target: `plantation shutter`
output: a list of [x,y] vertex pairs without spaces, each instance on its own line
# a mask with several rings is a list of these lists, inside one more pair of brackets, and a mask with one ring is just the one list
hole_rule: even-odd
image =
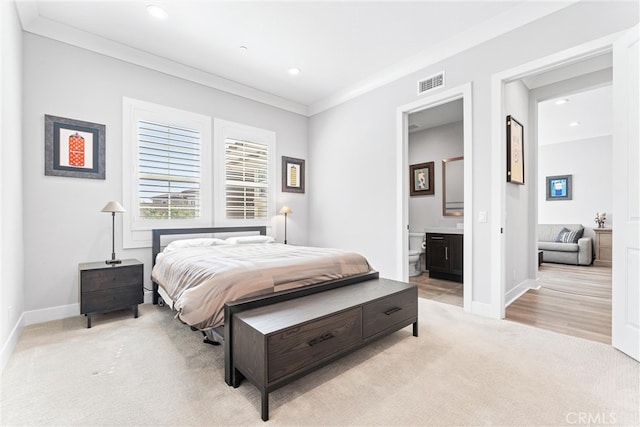
[[188,219],[201,218],[201,200],[200,196],[201,180],[200,166],[201,162],[201,136],[199,131],[158,123],[140,120],[138,124],[138,146],[139,154],[138,191],[139,213],[141,219]]
[[264,144],[225,138],[225,182],[226,204],[226,219],[266,219],[268,211],[269,178],[268,169],[268,146]]

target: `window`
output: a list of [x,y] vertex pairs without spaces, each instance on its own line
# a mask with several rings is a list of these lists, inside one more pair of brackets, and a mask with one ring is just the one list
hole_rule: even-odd
[[123,216],[125,248],[150,246],[151,235],[148,231],[154,228],[194,227],[212,224],[212,190],[210,169],[211,119],[202,115],[136,100],[124,98],[123,103],[123,198],[127,212]]
[[200,167],[201,163],[200,154],[200,134],[198,130],[174,127],[170,125],[141,120],[137,122],[138,132],[138,213],[141,219],[155,219],[166,220],[192,218],[197,218],[201,217],[200,202],[200,186],[201,180]]
[[214,139],[216,150],[216,188],[223,197],[216,197],[216,212],[215,219],[216,225],[250,225],[268,225],[274,210],[273,205],[275,198],[275,133],[265,130],[217,119],[214,122]]

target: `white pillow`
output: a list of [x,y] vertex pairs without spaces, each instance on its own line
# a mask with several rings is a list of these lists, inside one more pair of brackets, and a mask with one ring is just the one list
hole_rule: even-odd
[[276,240],[270,236],[256,235],[258,236],[244,236],[230,237],[226,239],[226,242],[230,244],[239,244],[262,243],[272,243]]
[[197,247],[207,247],[211,246],[224,245],[228,243],[224,240],[216,238],[196,238],[190,239],[176,240],[171,242],[167,245],[163,251],[165,253],[171,252],[171,251],[182,248]]

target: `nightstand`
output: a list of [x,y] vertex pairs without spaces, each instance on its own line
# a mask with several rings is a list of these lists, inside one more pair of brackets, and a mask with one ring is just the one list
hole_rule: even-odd
[[594,265],[605,266],[611,267],[612,263],[612,228],[593,228],[596,235],[595,248],[595,256]]
[[119,264],[110,265],[103,262],[79,263],[79,283],[80,313],[87,315],[87,328],[91,328],[91,314],[116,310],[131,307],[134,312],[134,317],[138,318],[138,304],[143,303],[143,263],[135,259],[128,259]]

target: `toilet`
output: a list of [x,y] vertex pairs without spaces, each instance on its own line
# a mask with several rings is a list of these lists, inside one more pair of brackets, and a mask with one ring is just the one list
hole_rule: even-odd
[[419,276],[422,272],[422,254],[425,253],[426,244],[425,241],[425,233],[419,233],[409,232],[409,244],[408,259],[409,267],[408,271],[410,277]]

